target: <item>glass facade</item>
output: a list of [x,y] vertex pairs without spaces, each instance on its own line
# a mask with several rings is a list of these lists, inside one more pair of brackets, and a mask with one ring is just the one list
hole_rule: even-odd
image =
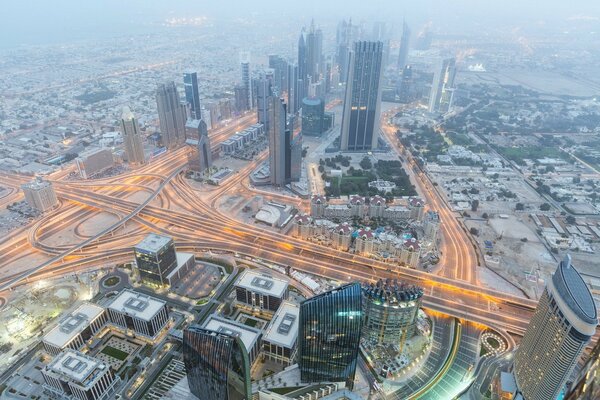
[[302,113],[302,134],[310,136],[320,136],[325,131],[324,116],[325,111],[324,102],[317,98],[303,98]]
[[194,325],[184,331],[183,344],[183,356],[187,374],[190,391],[200,400],[251,400],[250,368],[249,357],[243,344],[238,337],[202,328],[197,325]]
[[186,101],[190,106],[191,114],[192,119],[201,119],[201,110],[197,77],[197,72],[188,72],[184,74],[184,85]]
[[161,248],[157,251],[150,251],[140,247],[136,247],[134,249],[137,267],[143,281],[148,281],[162,285],[167,283],[166,279],[167,275],[177,267],[177,261],[175,248],[173,243],[171,240],[169,243]]
[[299,322],[299,365],[302,382],[346,382],[347,387],[352,388],[356,369],[362,323],[362,300],[361,287],[359,283],[351,283],[314,297],[303,302],[300,307]]

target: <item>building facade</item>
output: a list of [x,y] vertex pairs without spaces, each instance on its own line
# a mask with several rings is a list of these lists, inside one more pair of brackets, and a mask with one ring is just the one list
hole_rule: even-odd
[[547,284],[521,343],[515,354],[513,368],[518,393],[526,400],[541,400],[556,399],[564,388],[584,349],[596,331],[598,316],[594,300],[586,283],[571,264],[571,259],[568,254],[560,263],[552,278]]
[[34,180],[21,186],[27,203],[30,207],[42,212],[44,212],[52,209],[58,205],[58,200],[52,184],[51,182],[43,180],[39,177]]
[[142,280],[148,282],[160,285],[167,285],[166,277],[177,267],[177,258],[174,243],[172,238],[155,234],[148,234],[141,242],[134,246],[134,250],[136,265]]
[[247,95],[247,101],[248,109],[254,108],[253,93],[251,73],[250,60],[250,53],[244,52],[240,55],[241,61],[241,81]]
[[263,338],[263,353],[266,358],[287,366],[293,364],[296,357],[299,315],[299,308],[296,304],[286,301],[284,301],[279,309],[274,315],[265,331]]
[[227,332],[219,332],[203,328],[197,325],[193,325],[184,331],[183,338],[183,355],[190,391],[194,395],[200,400],[251,400],[250,366],[249,356],[240,338]]
[[406,23],[406,21],[403,21],[402,38],[401,36],[400,44],[398,60],[397,65],[397,71],[404,71],[404,69],[407,65],[408,61],[408,57],[410,42],[410,37],[411,33],[410,29]]
[[379,120],[381,97],[382,63],[382,56],[383,46],[382,42],[372,42],[360,41],[355,43],[354,50],[349,57],[349,74],[344,101],[341,131],[341,151],[369,151],[377,148],[379,133]]
[[180,97],[174,82],[170,82],[159,85],[156,91],[156,98],[162,141],[163,145],[168,148],[174,148],[182,145],[185,141],[185,124],[187,119],[186,106],[181,102]]
[[600,399],[600,340],[595,346],[578,375],[566,397],[565,400],[593,400]]
[[137,120],[129,108],[124,106],[121,118],[121,129],[126,156],[129,163],[136,164],[144,164],[146,160],[144,150],[142,137]]
[[429,101],[429,112],[436,113],[447,113],[452,105],[454,89],[454,82],[456,74],[456,60],[453,58],[443,59],[434,75],[433,82],[431,89]]
[[190,119],[202,119],[198,84],[197,73],[195,72],[185,72],[183,78],[184,82],[184,86],[186,101],[189,107],[190,111]]
[[325,111],[324,102],[319,98],[304,98],[302,102],[302,134],[309,136],[321,136],[324,131],[325,133]]
[[115,297],[107,308],[109,315],[109,319],[112,324],[126,331],[130,331],[136,334],[152,340],[156,338],[166,326],[169,320],[169,313],[165,301],[139,293],[129,289],[124,289]]
[[110,168],[114,165],[114,160],[112,152],[108,149],[94,149],[85,152],[75,159],[77,168],[81,178],[86,179],[92,178]]
[[251,307],[252,309],[270,312],[276,312],[282,302],[288,298],[289,294],[289,281],[269,275],[259,273],[249,270],[245,270],[234,285],[237,301],[242,304]]
[[355,375],[362,324],[362,300],[361,287],[359,283],[350,283],[308,299],[301,303],[299,317],[299,365],[302,382],[345,382],[347,387],[352,388]]

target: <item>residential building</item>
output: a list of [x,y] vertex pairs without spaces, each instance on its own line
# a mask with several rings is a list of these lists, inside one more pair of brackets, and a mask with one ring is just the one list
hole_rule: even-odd
[[156,100],[157,104],[162,142],[165,147],[174,148],[182,145],[185,141],[185,124],[187,119],[186,106],[181,102],[180,97],[174,82],[170,82],[159,85],[156,91]]
[[146,160],[144,151],[143,140],[139,127],[138,122],[129,108],[124,106],[121,118],[121,128],[127,161],[132,164],[144,164]]
[[251,73],[250,62],[250,55],[247,51],[240,54],[241,62],[241,76],[242,84],[248,97],[247,101],[248,109],[254,109],[253,93]]
[[352,389],[356,370],[362,324],[362,300],[361,287],[359,283],[350,283],[303,301],[300,306],[299,321],[299,346],[298,361],[302,382],[344,382],[348,388]]
[[274,96],[270,98],[270,106],[268,111],[270,124],[269,129],[269,159],[271,184],[279,186],[283,186],[287,183],[286,176],[286,156],[288,152],[288,146],[289,135],[287,135],[287,121],[286,106],[282,99]]
[[596,305],[588,287],[580,275],[571,264],[571,257],[567,254],[559,265],[551,280],[549,280],[514,358],[513,370],[518,392],[525,400],[541,400],[556,399],[564,389],[583,351],[596,331],[598,320]]
[[360,41],[355,43],[354,51],[350,52],[349,61],[349,78],[346,86],[341,131],[341,151],[369,151],[377,148],[379,133],[379,120],[381,97],[382,63],[383,42],[372,42]]
[[131,331],[137,335],[153,340],[158,336],[168,323],[169,319],[169,314],[166,302],[162,300],[139,293],[129,289],[123,289],[111,302],[107,307],[110,322],[116,326],[126,331]]
[[21,186],[27,203],[30,207],[42,212],[52,209],[58,205],[58,200],[52,184],[51,182],[43,180],[41,177],[37,177],[36,179]]

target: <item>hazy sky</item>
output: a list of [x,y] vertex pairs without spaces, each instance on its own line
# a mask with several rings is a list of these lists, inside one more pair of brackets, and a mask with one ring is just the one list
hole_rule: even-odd
[[527,25],[552,26],[557,22],[563,22],[572,17],[588,19],[586,23],[599,25],[600,1],[594,0],[371,0],[159,0],[2,0],[0,7],[0,43],[4,46],[18,44],[39,44],[117,35],[139,33],[150,29],[169,17],[191,17],[203,15],[219,19],[246,16],[254,18],[267,18],[275,21],[273,28],[277,30],[277,22],[284,23],[279,17],[288,17],[292,15],[306,19],[313,17],[318,21],[333,20],[352,17],[356,20],[375,20],[400,21],[404,17],[415,25],[431,20],[437,28],[460,34],[460,29],[471,30],[479,26],[517,26]]

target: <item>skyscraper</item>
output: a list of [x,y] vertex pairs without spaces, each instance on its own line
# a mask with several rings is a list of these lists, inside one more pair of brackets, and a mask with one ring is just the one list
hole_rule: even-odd
[[188,133],[193,132],[197,132],[197,153],[194,153],[190,162],[191,169],[199,173],[201,173],[208,169],[212,166],[212,157],[210,141],[206,124],[203,120],[189,120],[186,125],[188,129]]
[[344,19],[338,24],[336,36],[336,62],[339,68],[340,76],[340,82],[344,84],[347,80],[349,66],[348,61],[351,43],[355,40],[358,40],[358,26],[352,24],[351,18],[347,23]]
[[297,105],[299,109],[301,105],[299,103],[305,96],[307,92],[308,88],[307,71],[307,49],[306,47],[305,32],[303,28],[298,41],[298,59],[297,64],[298,66],[297,71],[296,89],[297,96],[296,94]]
[[142,280],[146,282],[150,282],[159,285],[164,285],[168,284],[168,276],[177,266],[177,256],[173,240],[172,238],[152,233],[148,235],[139,243],[134,248],[134,252],[137,269]]
[[184,85],[186,101],[189,105],[192,119],[201,119],[201,110],[197,77],[197,72],[185,72],[184,75]]
[[160,124],[160,129],[162,137],[163,145],[169,148],[173,148],[182,144],[185,140],[185,125],[187,117],[185,105],[181,103],[178,91],[174,82],[169,82],[158,86],[156,93],[156,99]]
[[270,127],[271,121],[269,110],[272,95],[271,84],[270,80],[263,77],[256,80],[256,88],[257,96],[256,94],[257,104],[257,121],[264,125],[266,131],[269,131]]
[[595,333],[598,322],[595,302],[585,282],[572,265],[570,256],[566,255],[558,267],[552,278],[547,284],[521,343],[515,354],[513,369],[518,391],[525,400],[545,400],[556,399],[564,387],[585,347]]
[[248,103],[250,110],[254,107],[251,75],[250,64],[250,55],[247,51],[240,54],[241,62],[241,72],[242,86],[244,86],[248,94]]
[[128,163],[141,164],[145,163],[145,157],[143,143],[141,134],[137,120],[129,108],[124,106],[121,118],[121,131],[123,136],[124,148]]
[[238,85],[234,87],[235,106],[238,113],[242,113],[250,109],[249,102],[248,104],[249,99],[249,95],[245,86],[241,85]]
[[377,148],[379,127],[379,119],[381,96],[382,62],[382,42],[373,42],[361,41],[355,43],[354,51],[350,52],[349,61],[349,74],[344,101],[341,131],[341,151],[368,151]]
[[288,63],[287,84],[287,94],[288,98],[287,100],[289,111],[290,113],[295,114],[297,113],[300,107],[300,103],[301,99],[298,96],[298,66],[292,63]]
[[188,379],[188,383],[191,393],[201,400],[251,400],[250,368],[249,355],[240,337],[233,332],[218,332],[193,325],[183,331],[183,357]]
[[301,303],[299,321],[299,365],[302,382],[345,382],[348,387],[352,388],[356,369],[362,321],[362,302],[361,287],[359,283],[350,283],[308,299]]
[[440,66],[435,73],[434,76],[429,99],[429,112],[435,113],[436,112],[444,113],[448,112],[452,105],[454,89],[454,82],[456,74],[456,62],[454,58],[447,58],[442,61]]
[[598,341],[577,377],[565,400],[591,400],[600,399],[600,341]]
[[409,48],[410,44],[410,36],[411,32],[410,29],[406,23],[406,21],[403,21],[403,29],[400,44],[397,68],[398,71],[403,71],[407,64]]
[[287,90],[288,68],[288,62],[282,57],[278,55],[271,54],[269,57],[269,68],[273,69],[274,74],[273,79],[273,90],[281,95]]
[[302,134],[309,136],[320,136],[325,130],[325,119],[324,121],[325,111],[324,102],[318,98],[303,98],[302,115]]
[[286,184],[286,153],[287,148],[286,137],[287,123],[286,106],[282,99],[272,95],[270,99],[269,114],[269,146],[270,176],[272,185],[282,186]]
[[309,31],[306,37],[306,70],[307,82],[315,83],[319,81],[323,72],[322,45],[323,38],[321,29],[316,28],[313,20]]

